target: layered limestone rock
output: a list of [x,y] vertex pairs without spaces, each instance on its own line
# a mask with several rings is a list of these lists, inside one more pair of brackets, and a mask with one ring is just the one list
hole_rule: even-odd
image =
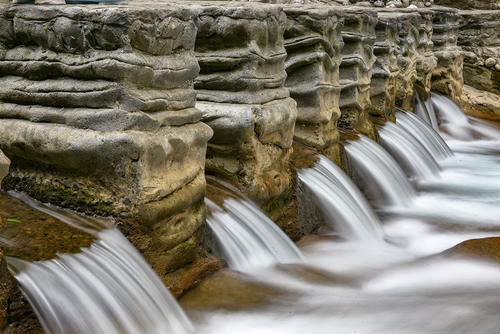
[[196,37],[196,54],[201,70],[195,82],[195,87],[198,93],[197,108],[203,112],[203,121],[213,129],[214,135],[210,141],[207,152],[207,171],[235,182],[248,196],[261,203],[279,196],[288,188],[290,182],[289,162],[297,113],[295,101],[289,97],[289,90],[284,87],[286,76],[285,67],[286,53],[283,36],[287,17],[280,6],[251,3],[226,2],[220,5],[201,2],[197,7],[201,12],[198,18],[198,33]]
[[417,62],[419,58],[417,50],[418,49],[420,24],[421,16],[416,12],[399,12],[395,20],[400,25],[398,62],[399,70],[399,74],[397,78],[396,105],[408,110],[412,109],[413,104],[414,84],[417,79]]
[[196,98],[193,83],[199,69],[194,53],[196,13],[181,6],[162,6],[141,4],[141,6],[22,6],[0,5],[0,147],[12,161],[11,171],[4,181],[5,188],[22,190],[40,200],[92,214],[120,217],[129,221],[123,228],[137,247],[145,253],[160,274],[192,260],[197,244],[194,234],[203,223],[205,211],[203,200],[205,188],[204,172],[206,144],[212,133],[211,128],[200,122],[201,112],[194,108]]
[[340,101],[341,117],[339,121],[339,126],[345,128],[353,128],[373,138],[377,137],[375,128],[369,119],[368,112],[370,104],[370,88],[373,66],[375,62],[376,58],[374,54],[374,46],[376,38],[375,29],[377,21],[377,13],[371,9],[350,7],[344,9],[344,25],[342,31],[344,45],[342,51],[342,61],[340,67],[340,74],[341,94]]
[[434,14],[432,10],[420,9],[418,12],[420,16],[420,23],[417,47],[416,76],[416,81],[413,85],[423,99],[427,99],[430,95],[432,84],[431,80],[433,71],[437,64],[437,60],[434,55],[432,38],[433,34],[433,20]]
[[376,40],[374,48],[374,53],[376,57],[376,61],[374,65],[371,81],[370,93],[371,97],[370,114],[384,117],[388,119],[395,120],[393,112],[396,102],[397,80],[400,70],[398,64],[398,51],[399,47],[398,42],[399,37],[400,25],[396,22],[392,13],[379,12],[376,28]]
[[432,88],[433,90],[451,97],[454,101],[461,104],[461,99],[463,83],[463,57],[460,49],[457,45],[457,37],[459,34],[459,17],[457,9],[443,8],[433,8],[434,13],[433,24],[433,33],[432,40],[434,45],[433,50],[437,60],[437,65],[433,71],[432,78]]
[[492,11],[482,11],[460,11],[461,20],[460,23],[460,33],[458,37],[458,45],[462,48],[464,56],[464,83],[477,89],[487,91],[495,94],[500,95],[500,10]]
[[10,164],[10,160],[0,149],[0,190],[1,188],[2,183],[3,179],[7,176],[9,170]]
[[343,15],[340,10],[327,7],[312,8],[304,7],[284,7],[287,18],[285,33],[285,45],[287,53],[286,66],[287,79],[285,85],[290,91],[290,95],[297,103],[298,114],[295,129],[295,140],[315,148],[328,156],[335,161],[340,161],[339,134],[337,128],[337,121],[340,116],[339,102],[340,96],[339,68],[341,61],[341,52],[343,41],[341,32],[343,25]]

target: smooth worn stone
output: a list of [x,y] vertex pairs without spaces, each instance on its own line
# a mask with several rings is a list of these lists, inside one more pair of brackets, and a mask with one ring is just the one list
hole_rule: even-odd
[[459,47],[457,47],[457,39],[459,35],[459,15],[457,9],[445,8],[433,8],[434,15],[433,24],[433,33],[432,40],[434,44],[433,50],[437,60],[437,66],[434,68],[432,76],[432,89],[437,92],[447,95],[457,103],[462,104],[461,100],[463,83],[463,56]]
[[334,145],[338,144],[337,121],[340,115],[339,103],[340,95],[339,68],[343,43],[341,32],[343,25],[343,13],[337,9],[324,7],[316,8],[305,8],[284,7],[288,18],[285,33],[285,45],[287,52],[287,59],[285,64],[287,73],[286,87],[290,89],[290,95],[297,103],[297,117],[295,139],[303,143],[322,150]]
[[7,175],[9,171],[10,164],[10,160],[0,149],[0,188],[1,190],[1,185],[3,180]]
[[463,93],[464,95],[464,111],[468,114],[476,117],[494,121],[500,121],[500,97],[496,94],[487,91],[479,90],[467,85],[464,85]]
[[345,128],[353,128],[376,139],[376,130],[369,120],[368,114],[368,110],[370,103],[370,87],[373,68],[376,58],[374,54],[374,46],[376,38],[375,29],[377,18],[375,10],[356,8],[346,8],[344,11],[344,25],[342,31],[344,46],[342,50],[342,61],[340,67],[340,79],[341,89],[340,104],[341,116],[339,120],[339,126]]
[[480,259],[489,261],[500,262],[500,238],[496,237],[491,237],[489,238],[473,239],[465,241],[442,253],[442,255],[448,256],[461,257],[471,257],[476,259]]
[[286,78],[285,63],[287,56],[284,36],[286,24],[286,16],[281,6],[250,3],[225,2],[224,5],[208,2],[200,2],[189,5],[199,11],[195,50],[200,66],[200,75],[195,80],[195,87],[197,91],[197,108],[203,112],[202,120],[214,130],[214,137],[210,140],[207,152],[207,170],[215,175],[229,179],[239,186],[241,190],[255,200],[261,202],[281,196],[289,187],[291,177],[288,165],[297,114],[296,104],[285,85]]
[[488,58],[485,62],[485,66],[488,67],[493,67],[496,63],[496,59],[492,58]]
[[[204,169],[207,143],[214,131],[201,122],[201,112],[194,108],[196,101],[194,82],[200,71],[194,50],[197,31],[198,10],[172,3],[134,1],[120,6],[84,5],[6,5],[0,6],[0,147],[12,161],[11,171],[3,183],[5,188],[23,191],[40,200],[94,215],[112,216],[121,221],[120,227],[153,265],[161,276],[191,261],[198,252],[199,244],[195,235],[204,223],[206,213],[202,198],[205,191]],[[181,247],[189,239],[193,248],[188,252],[180,252]],[[160,261],[161,258],[176,258],[171,261]]]

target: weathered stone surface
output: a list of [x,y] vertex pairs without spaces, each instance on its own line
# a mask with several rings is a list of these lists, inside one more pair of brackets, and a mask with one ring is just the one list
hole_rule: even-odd
[[399,44],[398,46],[400,26],[396,21],[393,13],[379,12],[376,28],[376,40],[374,48],[374,52],[376,59],[371,80],[370,93],[371,97],[370,114],[375,115],[382,116],[389,119],[394,119],[392,112],[395,106],[396,101],[397,81],[397,77],[400,71],[398,64],[398,57]]
[[477,89],[468,85],[464,85],[463,93],[464,105],[464,111],[469,115],[489,120],[496,121],[500,121],[500,96],[496,94],[486,91]]
[[[206,145],[213,131],[201,121],[201,112],[195,109],[194,80],[200,69],[194,53],[197,12],[182,5],[143,4],[115,6],[86,5],[82,6],[20,6],[0,5],[0,147],[12,161],[11,172],[4,182],[5,188],[23,190],[38,199],[92,214],[109,215],[128,221],[121,227],[162,274],[175,268],[179,263],[192,261],[195,252],[185,253],[179,251],[184,243],[198,244],[191,239],[204,220],[205,210],[203,203],[205,187],[204,172]],[[177,254],[183,260],[170,262],[160,260]]]
[[3,179],[7,176],[9,170],[10,164],[10,160],[0,149],[0,190]]
[[465,84],[481,90],[484,90],[496,94],[500,94],[500,69],[495,65],[500,64],[500,10],[493,11],[477,10],[472,11],[460,11],[461,20],[460,23],[460,33],[458,37],[458,45],[462,48],[464,56],[464,80]]
[[430,95],[432,84],[431,82],[433,70],[437,65],[437,60],[433,52],[433,44],[432,40],[433,32],[433,19],[434,15],[433,11],[424,9],[419,9],[418,12],[421,18],[420,20],[419,35],[417,51],[417,57],[416,68],[417,72],[416,81],[414,84],[415,88],[419,93],[422,98],[427,99]]
[[491,237],[489,238],[473,239],[465,241],[442,253],[443,255],[447,256],[470,257],[489,261],[500,262],[500,238],[496,237]]
[[285,7],[285,12],[288,18],[285,33],[285,45],[287,53],[286,68],[287,74],[286,87],[290,89],[290,95],[297,103],[298,114],[295,131],[295,139],[305,144],[320,150],[325,151],[338,144],[337,120],[340,116],[339,102],[340,96],[339,67],[341,60],[341,51],[343,44],[341,30],[343,26],[343,15],[340,10],[326,7]]
[[437,60],[437,65],[432,74],[432,89],[443,94],[447,95],[458,103],[462,103],[461,99],[463,83],[463,58],[461,50],[457,47],[457,43],[459,24],[459,17],[457,9],[443,8],[433,8],[434,13],[433,24],[433,35],[432,40],[434,45],[433,50]]
[[399,38],[398,40],[399,47],[398,60],[399,72],[397,79],[396,104],[405,109],[412,109],[413,102],[412,100],[414,92],[414,83],[417,79],[417,69],[419,34],[421,16],[416,12],[401,12],[398,16],[397,20],[400,26]]
[[260,202],[279,196],[287,189],[290,179],[288,164],[297,114],[295,101],[290,98],[288,89],[284,87],[286,76],[285,67],[286,53],[283,36],[286,23],[286,16],[281,7],[272,5],[235,3],[231,2],[220,5],[202,2],[194,6],[201,11],[198,20],[198,33],[196,39],[196,55],[201,67],[200,75],[195,82],[195,87],[198,93],[197,107],[203,112],[203,121],[214,129],[214,136],[209,144],[207,155],[207,171],[230,179],[252,198]]
[[484,10],[500,9],[500,3],[496,0],[435,0],[434,2],[436,5],[449,7],[467,10],[468,9],[486,9]]
[[[375,7],[399,8],[406,8],[410,6],[421,7],[419,8],[431,6],[434,2],[434,0],[369,0],[369,2]],[[357,5],[363,0],[350,0]]]
[[344,46],[342,50],[342,61],[340,67],[340,72],[341,94],[340,101],[341,117],[339,121],[339,126],[347,128],[354,128],[363,133],[375,138],[376,136],[375,128],[369,119],[368,110],[370,103],[370,88],[373,66],[376,59],[373,52],[375,40],[376,40],[375,28],[377,21],[377,15],[375,11],[365,8],[352,8],[344,8],[344,25],[342,31]]

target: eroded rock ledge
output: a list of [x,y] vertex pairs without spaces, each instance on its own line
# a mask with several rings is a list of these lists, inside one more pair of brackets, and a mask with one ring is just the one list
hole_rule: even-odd
[[[20,6],[0,5],[0,147],[12,161],[10,174],[4,181],[5,188],[23,190],[40,200],[92,214],[117,217],[129,221],[124,229],[151,261],[160,274],[191,261],[192,257],[177,252],[178,248],[197,247],[194,235],[204,221],[205,211],[203,200],[205,185],[204,172],[206,144],[213,131],[200,121],[202,114],[195,108],[196,98],[194,83],[200,69],[194,53],[197,13],[180,6],[150,6]],[[147,244],[141,243],[142,235],[147,236]]]

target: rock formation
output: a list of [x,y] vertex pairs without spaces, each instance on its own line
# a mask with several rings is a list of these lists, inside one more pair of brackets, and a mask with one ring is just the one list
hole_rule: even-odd
[[374,54],[376,58],[372,74],[370,92],[371,97],[370,114],[375,115],[382,116],[388,119],[395,120],[393,113],[396,102],[397,78],[400,71],[398,64],[398,53],[399,46],[398,41],[399,37],[400,25],[395,22],[394,14],[389,13],[379,12],[376,28],[376,41],[374,47]]
[[433,8],[434,13],[433,24],[433,33],[432,40],[434,45],[433,50],[437,60],[437,66],[434,68],[432,76],[432,89],[437,92],[447,95],[457,102],[461,104],[461,99],[463,83],[463,57],[460,49],[457,45],[457,40],[459,24],[459,17],[457,9],[443,8]]
[[5,188],[22,190],[38,199],[92,214],[109,215],[130,220],[129,236],[151,261],[160,275],[191,260],[197,245],[194,235],[204,221],[205,210],[203,200],[205,186],[204,171],[206,144],[212,133],[211,128],[200,122],[201,112],[194,108],[196,97],[193,85],[199,69],[194,53],[196,13],[180,6],[149,6],[20,6],[0,5],[0,147],[12,161],[11,171],[4,181]]
[[213,129],[214,135],[209,143],[207,153],[207,168],[208,172],[230,179],[252,198],[261,202],[280,196],[288,187],[290,182],[289,161],[297,113],[295,101],[289,97],[289,90],[284,87],[286,76],[285,68],[286,52],[284,44],[284,28],[286,24],[286,16],[281,7],[273,5],[257,4],[247,4],[228,2],[224,6],[205,4],[198,7],[201,11],[198,20],[198,33],[196,37],[196,54],[201,70],[195,82],[195,87],[198,93],[197,108],[203,112],[203,121]]
[[339,68],[343,43],[341,31],[343,24],[343,13],[338,9],[323,7],[316,8],[298,7],[284,7],[287,18],[285,34],[285,45],[287,53],[286,68],[287,75],[286,86],[290,91],[290,95],[297,103],[298,114],[295,129],[295,140],[317,149],[336,161],[340,161],[339,135],[337,129],[337,121],[340,116],[339,101],[340,95]]
[[419,9],[418,12],[420,16],[420,23],[417,46],[416,77],[416,81],[414,84],[415,88],[424,99],[428,98],[430,95],[432,84],[431,82],[433,70],[437,65],[437,61],[434,55],[432,38],[433,34],[433,20],[434,14],[432,10],[423,9]]
[[373,125],[369,120],[368,111],[370,104],[370,86],[373,68],[376,58],[374,55],[374,46],[376,38],[375,32],[375,28],[377,21],[377,15],[375,11],[363,8],[344,8],[344,25],[342,31],[342,35],[344,43],[342,51],[342,61],[340,67],[340,74],[341,94],[340,101],[341,117],[339,121],[339,126],[346,128],[353,128],[374,138],[376,137],[376,131]]
[[500,10],[492,11],[470,11],[460,11],[461,20],[460,23],[460,33],[458,36],[458,45],[462,48],[464,56],[464,81],[466,85],[471,86],[477,89],[486,91],[500,95]]

